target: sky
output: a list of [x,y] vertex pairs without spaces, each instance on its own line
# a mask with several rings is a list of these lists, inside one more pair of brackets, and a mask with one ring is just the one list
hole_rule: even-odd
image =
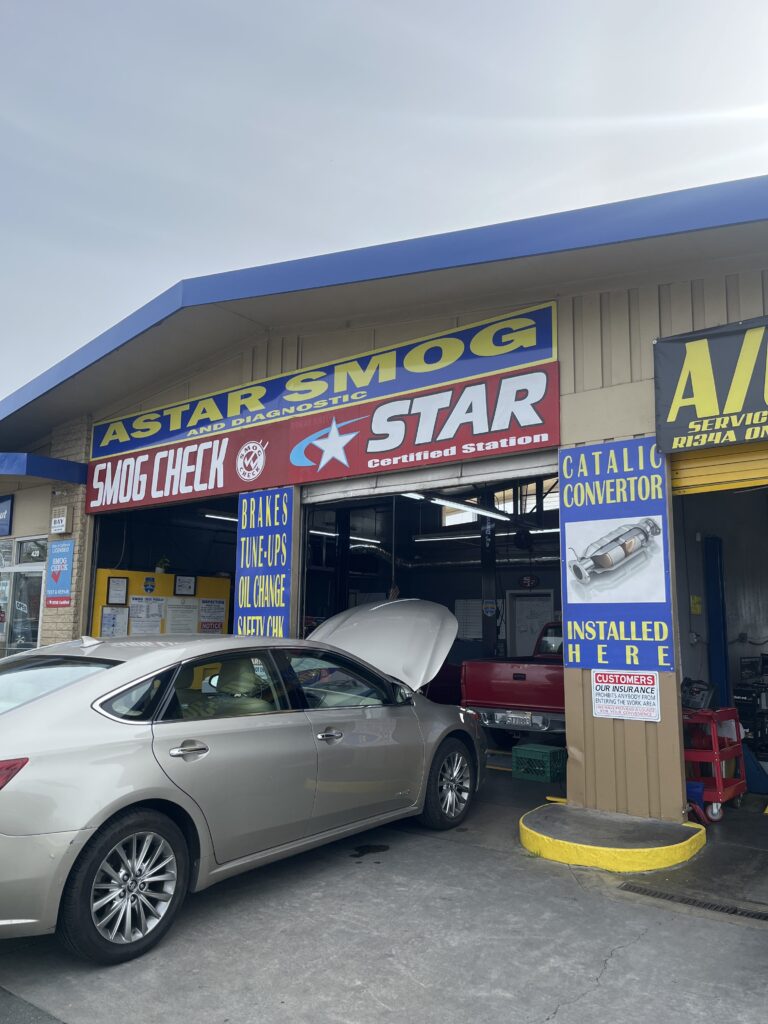
[[765,71],[768,5],[761,0],[645,0],[641,3],[589,0],[146,0],[0,0],[0,396],[9,393],[183,278],[757,175],[768,172],[768,76]]

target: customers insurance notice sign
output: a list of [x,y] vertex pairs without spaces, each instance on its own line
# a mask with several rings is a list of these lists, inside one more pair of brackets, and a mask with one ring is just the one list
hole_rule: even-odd
[[658,720],[658,672],[674,670],[667,508],[667,482],[665,460],[652,437],[561,450],[559,464],[561,504],[560,514],[565,666],[592,670],[596,716]]
[[239,496],[234,627],[235,634],[242,636],[271,637],[288,637],[290,632],[291,586],[293,543],[293,489],[289,487],[244,493]]
[[592,670],[592,700],[594,717],[659,722],[660,718],[659,672],[639,672],[607,670]]

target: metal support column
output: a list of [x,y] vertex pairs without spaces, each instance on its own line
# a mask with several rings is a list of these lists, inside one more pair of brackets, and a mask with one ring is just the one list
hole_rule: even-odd
[[[481,580],[482,632],[482,657],[495,657],[498,637],[497,620],[496,551],[495,520],[479,517],[479,523],[481,543],[480,548]],[[494,507],[494,492],[490,490],[484,493],[481,502],[485,507]]]
[[350,513],[349,509],[338,509],[336,513],[336,530],[337,534],[334,597],[335,604],[334,613],[345,611],[349,606]]

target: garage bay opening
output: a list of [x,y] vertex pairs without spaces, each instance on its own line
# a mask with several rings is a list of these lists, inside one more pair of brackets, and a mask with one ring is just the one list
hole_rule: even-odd
[[510,750],[519,741],[564,746],[564,729],[558,479],[554,475],[486,485],[417,490],[306,506],[304,526],[305,575],[303,583],[301,629],[304,637],[331,615],[357,605],[400,598],[422,598],[448,607],[458,619],[458,634],[444,667],[423,692],[433,701],[470,706],[481,714],[493,747]]

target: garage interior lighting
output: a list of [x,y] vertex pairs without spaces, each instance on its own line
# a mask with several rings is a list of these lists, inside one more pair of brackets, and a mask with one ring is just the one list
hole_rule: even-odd
[[[350,535],[349,540],[370,544],[380,545],[381,541],[374,538],[368,538]],[[337,532],[326,531],[315,529],[309,529],[310,534],[332,538],[336,538],[339,536]]]
[[[454,540],[458,540],[467,541],[480,539],[480,532],[475,533],[437,533],[416,535],[412,538],[416,542],[438,542]],[[508,537],[524,530],[531,534],[550,534],[559,533],[559,527],[543,528],[530,528],[522,527],[518,530],[514,529],[510,530],[496,530],[496,537]]]
[[236,523],[238,522],[238,516],[222,513],[214,513],[206,512],[204,514],[204,518],[214,520],[219,520]]
[[403,492],[401,496],[415,500],[425,500],[433,504],[454,509],[461,511],[467,511],[479,516],[501,520],[507,522],[511,521],[512,517],[505,513],[495,510],[488,509],[473,503],[456,501],[436,496],[429,496],[416,492]]

